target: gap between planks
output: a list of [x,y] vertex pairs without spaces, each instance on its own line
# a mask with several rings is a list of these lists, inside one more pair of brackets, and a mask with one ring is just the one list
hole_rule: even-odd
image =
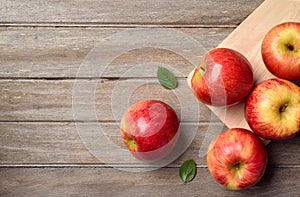
[[[84,124],[95,123],[116,123],[116,120],[74,120],[70,121],[66,120],[0,120],[0,123],[80,123]],[[217,125],[222,125],[226,126],[223,123],[218,120],[214,121],[197,121],[199,122],[193,121],[185,121],[187,120],[181,122],[187,125],[190,124],[199,124],[199,123],[205,126],[208,125],[212,124]]]
[[[38,163],[40,164],[32,163],[24,163],[20,164],[10,163],[3,163],[5,164],[0,164],[0,168],[112,168],[116,167],[121,168],[148,168],[147,166],[139,164],[128,164],[124,163],[120,164],[108,163],[104,164],[98,163],[100,164],[91,164],[85,163],[87,164],[81,163]],[[164,168],[179,168],[179,166],[164,166],[166,167],[161,167]],[[207,166],[205,165],[197,165],[197,168],[207,168]],[[151,166],[150,168],[154,168],[155,168],[155,166]]]
[[[112,168],[116,167],[121,168],[150,168],[146,166],[139,164],[128,164],[124,163],[120,164],[108,163],[105,164],[101,163],[97,164],[83,163],[2,163],[4,164],[0,164],[0,168]],[[293,165],[287,164],[275,165],[269,164],[268,166],[271,168],[300,168],[300,165]],[[197,168],[207,168],[207,165],[199,164],[197,164]],[[164,166],[166,167],[161,167],[164,168],[180,168],[180,166]],[[150,167],[153,168],[153,167],[154,166]]]
[[43,27],[66,28],[70,27],[72,28],[76,27],[81,28],[136,28],[140,27],[145,28],[236,28],[239,24],[216,25],[191,24],[177,23],[179,24],[165,23],[108,23],[86,22],[82,22],[84,23],[76,22],[0,22],[0,27],[26,27],[30,28],[35,27]]
[[[150,79],[154,80],[158,78],[156,77],[146,77],[142,76],[144,77],[0,77],[0,80],[7,80],[22,81],[26,81],[28,80],[33,81],[31,80],[40,81],[56,81],[54,80],[61,81],[66,81],[83,80],[90,80],[88,81],[95,80],[112,80],[110,81],[119,80],[123,80],[142,79]],[[187,79],[187,77],[174,77],[179,80],[182,79]]]

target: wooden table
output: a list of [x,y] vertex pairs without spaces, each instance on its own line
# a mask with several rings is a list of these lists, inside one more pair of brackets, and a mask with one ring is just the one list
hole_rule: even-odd
[[[176,74],[179,86],[187,96],[192,94],[186,83],[186,77],[194,66],[189,60],[171,50],[162,48],[161,37],[157,40],[148,33],[142,35],[143,30],[174,31],[176,40],[184,46],[190,38],[201,44],[202,50],[199,57],[207,50],[214,48],[220,43],[254,10],[261,4],[263,0],[196,1],[192,0],[182,1],[175,0],[145,1],[103,1],[87,0],[65,1],[18,0],[14,1],[4,0],[0,6],[0,129],[1,136],[0,151],[0,196],[251,196],[255,195],[274,196],[299,196],[300,168],[299,135],[293,139],[281,142],[272,142],[267,146],[269,161],[265,175],[257,185],[247,190],[236,192],[227,190],[215,182],[209,174],[204,156],[198,153],[207,133],[210,129],[219,131],[226,128],[210,111],[206,106],[199,103],[186,109],[195,110],[200,109],[199,117],[195,119],[187,113],[182,111],[182,103],[176,91],[165,90],[157,82],[156,75],[146,69],[137,71],[138,65],[146,65],[152,72],[156,65],[170,66]],[[140,100],[149,98],[161,99],[170,104],[181,117],[181,124],[198,128],[195,137],[181,156],[164,167],[154,170],[142,164],[118,162],[118,158],[112,163],[108,163],[113,156],[107,151],[107,158],[101,159],[90,144],[99,144],[108,139],[119,147],[124,148],[118,129],[119,114],[123,111],[116,111],[116,105],[123,102],[125,106]],[[197,164],[197,175],[193,181],[184,185],[178,175],[180,166],[186,159],[194,159]],[[126,42],[103,48],[103,40],[111,44],[114,39],[124,40],[130,43],[138,43],[132,50],[128,50]],[[93,63],[92,51],[101,48],[105,58]],[[125,88],[134,87],[129,97],[121,97],[129,92],[116,91],[122,90],[121,85]],[[96,139],[98,126],[105,134],[103,141]],[[123,37],[116,38],[115,35],[129,35],[128,30],[138,37]],[[87,63],[92,66],[92,70],[78,71]],[[100,72],[97,68],[103,68],[102,62],[109,61],[108,67]],[[148,44],[137,42],[150,35]],[[139,169],[146,172],[133,172],[129,169]],[[76,86],[81,92],[76,98]],[[84,97],[92,92],[92,99]],[[183,36],[181,40],[175,34]],[[91,112],[91,100],[94,107]]]

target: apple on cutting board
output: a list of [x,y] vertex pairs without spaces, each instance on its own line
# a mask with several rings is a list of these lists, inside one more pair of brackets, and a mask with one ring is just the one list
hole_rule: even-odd
[[245,106],[245,117],[249,125],[254,132],[260,136],[265,139],[274,140],[283,140],[291,138],[298,134],[300,131],[300,87],[289,81],[284,79],[275,78],[264,81],[258,84],[253,90],[247,99]]
[[261,53],[263,61],[268,70],[274,75],[280,78],[291,80],[300,80],[300,22],[291,22],[287,22],[281,23],[271,28],[266,34],[263,39],[261,47]]
[[240,53],[232,49],[226,48],[216,48],[207,52],[201,59],[199,65],[195,69],[191,79],[191,87],[195,96],[203,103],[214,106],[220,106],[231,105],[236,103],[244,99],[248,95],[254,84],[253,74],[252,67],[248,60]]

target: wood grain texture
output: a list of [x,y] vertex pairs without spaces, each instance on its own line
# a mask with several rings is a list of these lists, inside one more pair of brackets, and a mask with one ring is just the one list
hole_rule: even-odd
[[[85,138],[81,138],[80,132],[85,132],[90,136],[89,140],[94,142],[92,144],[105,143],[106,139],[114,143],[119,148],[125,149],[119,130],[118,123],[114,122],[104,123],[84,123],[56,122],[50,123],[46,122],[42,123],[30,122],[23,123],[1,122],[0,126],[2,134],[0,150],[1,164],[3,165],[22,164],[30,164],[34,166],[36,164],[59,164],[102,164],[106,165],[105,158],[97,155],[95,157],[90,150],[91,146],[86,143]],[[198,127],[195,137],[191,145],[181,157],[169,166],[175,167],[179,167],[182,162],[188,158],[194,158],[200,166],[205,164],[204,158],[197,158],[201,145],[205,146],[204,138],[208,133],[211,130],[217,133],[221,132],[223,129],[223,124],[219,123],[203,123],[199,124],[193,123],[181,123],[182,132],[193,132],[193,129]],[[122,163],[121,158],[117,162],[108,164],[107,165],[129,165],[125,163]],[[105,139],[101,139],[96,138],[98,132],[104,132]],[[77,131],[81,128],[85,128],[84,131]],[[94,128],[100,128],[95,130]]]
[[1,168],[0,173],[2,180],[0,183],[0,194],[7,196],[43,196],[46,194],[49,196],[140,196],[232,196],[251,196],[259,194],[261,196],[298,196],[299,192],[298,181],[300,177],[300,173],[299,168],[268,168],[265,175],[257,185],[247,190],[239,191],[231,191],[224,188],[215,182],[209,174],[207,168],[198,168],[196,176],[192,183],[183,184],[179,177],[177,168],[163,168],[159,170],[145,173],[136,173],[120,171],[109,168],[69,168],[65,169],[49,168],[44,169],[36,168],[25,168],[21,169]]
[[[88,132],[94,142],[97,143],[97,138],[92,138],[98,132],[102,130],[93,130],[93,128],[98,127],[97,123],[81,123],[67,122],[1,122],[0,127],[2,136],[0,140],[0,156],[1,160],[0,164],[7,166],[12,165],[20,165],[24,164],[33,166],[37,165],[55,165],[82,164],[86,165],[91,164],[101,164],[106,165],[102,160],[106,158],[95,157],[90,151],[83,138],[81,138],[76,127],[78,124],[87,129],[83,132]],[[205,136],[210,135],[214,132],[214,136],[226,128],[222,123],[199,123],[197,132],[193,141],[184,154],[172,163],[167,166],[172,167],[179,167],[186,159],[194,159],[199,166],[206,166],[205,157],[198,155],[201,148],[207,151],[208,143],[204,140]],[[298,147],[300,139],[300,135],[293,139],[280,142],[273,142],[268,145],[267,149],[269,156],[269,166],[285,167],[287,166],[294,167],[299,167],[300,155],[300,151]],[[125,148],[120,136],[118,122],[109,122],[107,123],[100,123],[101,128],[106,137],[114,143],[120,148]],[[184,131],[190,133],[197,123],[180,123],[185,127]],[[118,162],[118,166],[122,166],[122,162]],[[105,140],[99,140],[103,143]]]
[[263,0],[256,0],[252,1],[242,0],[220,1],[221,0],[207,1],[203,0],[197,1],[190,0],[186,1],[159,0],[151,1],[132,1],[120,0],[104,1],[82,0],[78,0],[70,2],[59,0],[54,1],[28,0],[23,1],[19,0],[15,1],[4,0],[0,6],[0,14],[1,22],[8,23],[41,23],[54,22],[59,24],[64,23],[92,23],[115,24],[177,24],[197,24],[220,25],[237,24],[253,11]]
[[[6,28],[0,27],[0,62],[2,66],[0,72],[0,78],[75,78],[79,68],[90,51],[100,43],[104,39],[106,39],[113,35],[128,30],[120,28]],[[149,62],[160,62],[171,66],[186,76],[194,67],[182,57],[169,50],[164,50],[157,48],[138,48],[132,51],[126,51],[124,47],[124,53],[120,56],[114,59],[102,75],[102,77],[111,78],[122,77],[123,73],[137,65]],[[233,31],[233,28],[184,28],[175,30],[193,38],[203,47],[203,51],[216,47],[229,33]],[[106,48],[107,58],[114,52],[114,48]],[[140,77],[141,73],[131,72],[129,77]],[[144,73],[143,77],[157,77],[150,74]],[[100,66],[106,66],[99,63],[93,67]],[[80,76],[88,78],[88,74]],[[155,41],[149,39],[149,44]],[[179,40],[178,43],[185,43]],[[140,36],[145,36],[141,33]]]

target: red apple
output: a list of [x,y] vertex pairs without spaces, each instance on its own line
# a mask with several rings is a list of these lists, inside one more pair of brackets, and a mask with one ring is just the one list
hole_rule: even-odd
[[245,117],[249,125],[253,131],[260,136],[265,139],[274,140],[282,140],[290,138],[296,135],[300,132],[300,87],[289,81],[284,79],[275,78],[273,79],[269,79],[262,82],[255,87],[249,96],[246,102],[245,107]]
[[253,73],[252,68],[248,60],[240,53],[234,50],[226,48],[215,48],[215,49],[208,51],[201,59],[199,64],[195,70],[191,80],[192,89],[196,97],[202,102],[209,105],[218,106],[230,105],[238,102],[244,99],[248,94],[252,88],[254,84]]
[[158,100],[143,100],[132,105],[124,114],[121,120],[120,126],[120,130],[122,137],[123,141],[128,148],[131,152],[136,158],[146,162],[152,162],[157,161],[167,156],[171,152],[175,145],[178,139],[179,133],[179,121],[175,111],[170,106],[163,102]]
[[248,130],[239,128],[234,128],[222,132],[212,141],[208,149],[207,158],[207,162],[210,173],[215,180],[226,187],[233,190],[239,190],[243,189],[248,188],[258,183],[262,177],[265,171],[267,164],[268,157],[266,149],[262,142],[255,134]]
[[280,78],[291,80],[300,80],[300,22],[285,22],[275,26],[268,31],[263,40],[261,48],[261,52],[264,63],[269,71],[276,76]]

